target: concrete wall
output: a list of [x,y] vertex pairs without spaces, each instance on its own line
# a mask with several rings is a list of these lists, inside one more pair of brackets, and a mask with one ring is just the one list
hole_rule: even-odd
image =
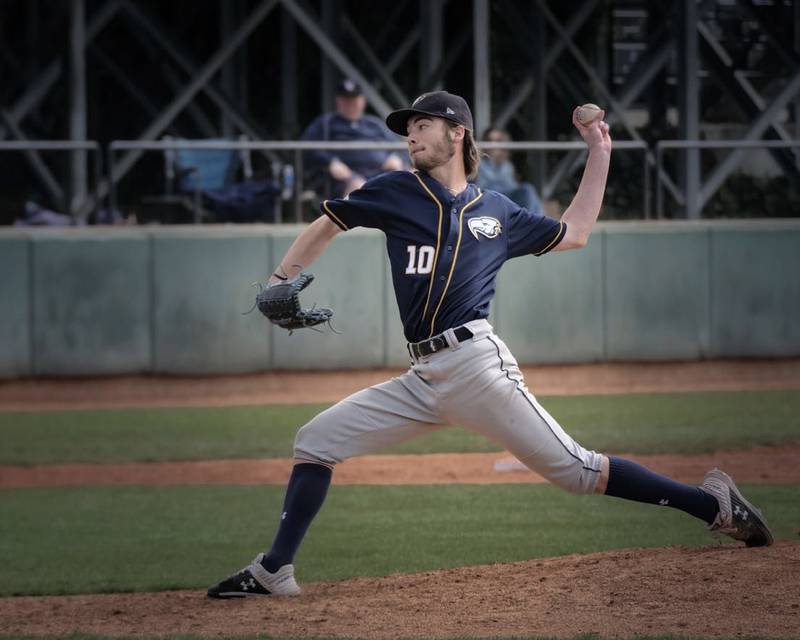
[[16,377],[30,374],[32,359],[32,321],[31,270],[31,245],[24,234],[6,231],[0,238],[0,377]]
[[[1,377],[123,374],[130,373],[209,374],[287,368],[341,368],[403,366],[408,362],[381,233],[358,230],[341,235],[311,269],[318,279],[304,295],[304,302],[335,308],[334,327],[342,333],[303,331],[292,335],[272,327],[256,312],[242,315],[252,304],[255,291],[249,284],[264,279],[300,231],[298,227],[249,226],[113,229],[8,229],[0,231],[0,363]],[[719,221],[695,223],[602,223],[585,250],[514,259],[501,270],[491,321],[522,363],[800,356],[800,221]]]
[[272,264],[272,239],[264,233],[254,234],[243,228],[226,229],[222,232],[201,228],[188,233],[178,230],[165,230],[150,237],[152,262],[151,319],[152,368],[156,373],[184,374],[255,370],[269,366],[271,350],[270,330],[257,310],[247,315],[242,315],[252,304],[256,289],[250,286],[254,281],[263,280]]
[[711,232],[710,253],[710,339],[712,356],[780,356],[799,353],[800,335],[800,225],[785,226],[777,224],[771,227],[716,229]]
[[32,234],[29,249],[32,253],[30,280],[32,301],[32,317],[28,320],[33,332],[32,373],[38,375],[107,374],[136,373],[148,371],[150,364],[150,337],[151,287],[149,275],[150,259],[147,236],[142,232],[127,232],[99,235],[82,231],[71,234],[54,232]]

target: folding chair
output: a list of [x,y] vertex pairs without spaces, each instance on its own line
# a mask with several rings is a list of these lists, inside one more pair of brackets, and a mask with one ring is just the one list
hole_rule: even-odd
[[[213,212],[205,206],[204,197],[209,192],[222,189],[236,183],[240,168],[244,180],[252,178],[252,165],[249,150],[219,149],[170,149],[165,152],[165,194],[158,196],[152,196],[142,199],[146,204],[163,204],[178,205],[192,213],[194,223],[215,219]],[[181,141],[168,137],[163,137],[165,141]],[[226,141],[222,139],[204,139],[203,141]],[[248,138],[240,136],[240,140]]]

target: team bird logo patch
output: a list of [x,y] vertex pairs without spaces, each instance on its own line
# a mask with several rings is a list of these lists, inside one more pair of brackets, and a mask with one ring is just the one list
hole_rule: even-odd
[[475,238],[478,239],[478,234],[490,239],[495,238],[502,232],[502,227],[500,223],[497,219],[490,217],[483,216],[481,217],[475,217],[468,220],[468,227]]

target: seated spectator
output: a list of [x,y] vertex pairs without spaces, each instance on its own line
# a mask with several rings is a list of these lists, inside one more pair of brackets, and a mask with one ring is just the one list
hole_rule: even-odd
[[[509,151],[505,149],[491,149],[484,152],[488,157],[482,158],[479,168],[476,184],[483,189],[491,190],[501,193],[530,212],[544,214],[543,206],[533,185],[527,182],[521,183],[516,179],[515,170],[509,158]],[[482,140],[490,142],[510,142],[510,136],[505,130],[494,128],[489,128],[484,132]]]
[[[345,79],[338,85],[336,95],[336,111],[324,114],[316,118],[301,135],[301,140],[342,141],[401,141],[398,137],[388,129],[383,120],[375,116],[365,114],[366,100],[359,85],[351,79]],[[325,177],[333,180],[332,196],[341,197],[360,187],[367,179],[385,171],[400,170],[405,168],[404,162],[399,155],[388,150],[359,150],[337,151],[318,150],[305,153],[304,160],[308,168]]]

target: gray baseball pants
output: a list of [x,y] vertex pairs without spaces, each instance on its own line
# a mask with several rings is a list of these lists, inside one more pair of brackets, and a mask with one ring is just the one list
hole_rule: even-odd
[[357,392],[321,413],[300,429],[295,440],[295,460],[333,466],[351,457],[371,453],[437,429],[456,424],[481,434],[505,448],[529,468],[568,492],[588,494],[593,492],[601,471],[601,455],[583,448],[570,437],[529,392],[514,357],[486,320],[478,320],[465,324],[475,336],[458,344],[451,329],[444,333],[450,348],[413,361],[409,370],[401,376]]

